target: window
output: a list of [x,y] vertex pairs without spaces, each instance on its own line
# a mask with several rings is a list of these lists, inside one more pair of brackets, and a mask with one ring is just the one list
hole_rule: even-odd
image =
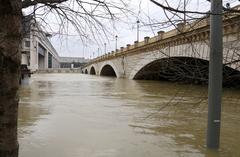
[[25,47],[30,47],[30,41],[25,41]]
[[48,53],[48,68],[52,68],[52,54],[50,53]]
[[30,54],[28,54],[27,57],[27,65],[30,66]]

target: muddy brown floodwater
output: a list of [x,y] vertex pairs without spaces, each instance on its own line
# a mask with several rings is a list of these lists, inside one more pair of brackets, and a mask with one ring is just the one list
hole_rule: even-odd
[[207,120],[207,87],[188,85],[180,85],[173,83],[149,81],[139,81],[93,76],[81,74],[34,74],[29,85],[22,86],[20,90],[19,119],[19,129],[20,157],[240,157],[240,90],[224,89],[223,98],[221,135],[221,147],[219,151],[211,151],[206,149],[205,141]]

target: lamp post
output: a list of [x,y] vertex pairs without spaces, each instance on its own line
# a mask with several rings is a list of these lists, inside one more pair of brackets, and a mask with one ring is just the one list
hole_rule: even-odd
[[213,149],[218,149],[219,147],[220,131],[221,109],[222,86],[222,82],[223,50],[223,39],[222,18],[222,0],[211,0],[211,5],[210,26],[210,52],[209,71],[209,75],[208,96],[208,115],[207,136],[207,147]]
[[83,56],[84,58],[85,56],[84,57],[85,53],[84,55],[85,48],[84,50],[85,46],[83,44],[83,50],[82,48]]
[[104,52],[106,55],[106,43],[104,43]]
[[117,42],[118,36],[116,34],[115,39],[116,43],[115,48],[116,51],[117,49]]
[[184,5],[183,3],[184,7],[184,24],[186,24],[186,0],[184,0]]
[[138,19],[137,21],[137,41],[139,41],[139,25],[140,21]]

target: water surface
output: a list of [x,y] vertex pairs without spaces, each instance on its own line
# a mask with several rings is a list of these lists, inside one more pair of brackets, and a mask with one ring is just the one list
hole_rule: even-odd
[[22,86],[20,90],[19,119],[19,129],[20,157],[240,157],[240,90],[224,89],[221,137],[221,149],[217,152],[207,150],[205,144],[207,113],[207,87],[188,85],[179,85],[174,83],[150,81],[138,81],[94,76],[79,74],[35,74],[31,79],[31,85]]

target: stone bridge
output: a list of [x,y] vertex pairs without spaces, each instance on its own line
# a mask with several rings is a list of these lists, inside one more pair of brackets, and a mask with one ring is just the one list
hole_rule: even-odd
[[[145,36],[144,41],[140,42],[136,41],[131,45],[129,44],[125,47],[121,47],[120,49],[96,58],[90,61],[82,70],[82,73],[105,76],[115,76],[119,78],[138,79],[168,79],[176,80],[180,79],[185,80],[188,78],[194,78],[200,81],[206,81],[208,77],[208,69],[209,53],[210,49],[209,44],[209,18],[204,18],[204,19],[196,21],[188,25],[184,25],[183,23],[178,24],[175,29],[167,32],[159,31],[157,35],[151,38]],[[233,76],[239,79],[240,63],[240,15],[232,15],[224,16],[223,40],[224,44],[223,62],[225,81],[227,81]]]

